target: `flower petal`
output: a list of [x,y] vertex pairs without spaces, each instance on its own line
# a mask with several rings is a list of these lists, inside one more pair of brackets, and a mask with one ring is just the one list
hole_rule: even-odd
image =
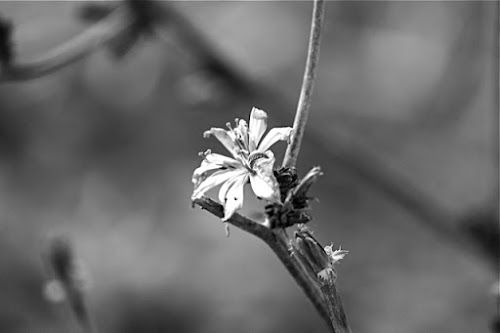
[[223,221],[227,221],[233,214],[243,206],[243,202],[244,186],[248,179],[248,174],[244,174],[244,175],[236,178],[232,185],[229,189],[226,194],[224,206],[224,216]]
[[204,155],[204,159],[199,167],[193,171],[192,181],[195,186],[198,186],[206,177],[206,173],[213,170],[219,169],[232,168],[234,169],[243,167],[241,163],[231,158],[220,154],[212,153],[208,150]]
[[255,161],[253,169],[254,171],[250,178],[252,188],[257,197],[263,198],[270,201],[278,203],[280,202],[280,197],[279,184],[276,179],[273,173],[273,168],[275,160],[274,155],[271,151],[264,152],[267,156],[267,158],[260,158]]
[[219,192],[219,201],[224,205],[226,200],[227,194],[230,189],[235,182],[241,177],[247,177],[247,181],[248,180],[247,173],[249,172],[245,171],[240,172],[242,173],[235,174],[232,178],[228,180],[223,184],[222,185]]
[[292,134],[292,128],[290,127],[283,127],[281,128],[272,128],[266,135],[261,142],[258,147],[258,151],[263,152],[267,150],[278,141],[289,141]]
[[[266,174],[273,175],[273,169],[275,161],[274,154],[269,150],[263,153],[258,153],[256,154],[260,156],[259,157],[253,161],[253,170],[257,172]],[[267,156],[265,157],[261,156],[263,155]]]
[[243,169],[227,169],[225,170],[221,170],[214,173],[204,180],[197,186],[196,186],[191,198],[193,200],[202,197],[206,192],[228,180],[238,174],[246,171]]
[[249,146],[250,152],[254,151],[257,147],[259,142],[267,127],[267,113],[264,111],[254,107],[251,112],[249,124]]
[[201,163],[200,167],[196,168],[193,173],[192,179],[193,185],[197,186],[204,180],[205,176],[205,174],[209,171],[219,169],[221,168],[221,166],[217,164],[211,163],[205,160],[204,159]]
[[232,167],[237,168],[242,166],[241,162],[238,161],[230,157],[215,153],[210,153],[205,155],[205,160],[210,163],[218,165],[222,167]]
[[233,156],[235,157],[239,156],[237,154],[239,150],[239,148],[236,142],[236,138],[235,138],[233,133],[229,131],[219,128],[211,128],[211,129],[204,132],[204,137],[207,137],[211,135],[215,136]]
[[262,198],[275,203],[280,203],[280,198],[279,185],[274,175],[270,174],[266,174],[257,172],[257,173],[251,175],[250,180],[252,188],[257,197]]
[[241,139],[246,149],[249,150],[248,126],[246,121],[242,119],[240,121],[239,119],[238,125],[236,128],[236,130],[239,134],[241,137]]

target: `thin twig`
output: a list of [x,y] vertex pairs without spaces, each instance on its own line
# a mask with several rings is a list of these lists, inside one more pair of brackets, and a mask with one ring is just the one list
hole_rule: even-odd
[[321,34],[323,24],[325,3],[324,0],[316,0],[314,1],[312,22],[308,50],[305,70],[293,127],[294,133],[291,143],[288,145],[282,166],[289,167],[294,167],[296,163],[304,133],[308,117],[312,96],[320,48]]
[[0,82],[24,81],[38,78],[55,72],[83,58],[95,50],[109,43],[133,29],[135,20],[131,16],[127,6],[122,5],[117,8],[107,17],[64,44],[33,60],[25,62],[17,62],[14,58],[9,65],[0,66]]
[[[227,222],[234,226],[243,230],[255,236],[265,242],[273,251],[292,276],[303,291],[307,296],[321,316],[327,323],[330,327],[330,318],[320,290],[315,283],[312,283],[309,277],[301,267],[297,260],[289,253],[289,244],[281,238],[278,238],[275,233],[268,228],[254,221],[235,213]],[[223,206],[209,198],[204,197],[199,199],[196,199],[192,202],[221,219],[224,215],[224,211]]]

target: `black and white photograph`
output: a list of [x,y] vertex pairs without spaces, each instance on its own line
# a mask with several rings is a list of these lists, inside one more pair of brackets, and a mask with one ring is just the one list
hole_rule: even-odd
[[500,333],[499,108],[500,1],[334,0],[144,0],[42,1],[0,0],[0,333]]

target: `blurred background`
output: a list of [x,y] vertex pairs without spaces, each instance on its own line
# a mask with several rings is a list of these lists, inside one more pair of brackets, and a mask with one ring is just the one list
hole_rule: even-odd
[[[161,2],[186,19],[238,77],[233,77],[191,46],[175,23],[166,26],[160,38],[146,34],[124,55],[103,47],[77,63],[39,79],[0,84],[0,332],[64,332],[77,331],[67,304],[47,302],[42,292],[48,277],[41,260],[48,235],[65,232],[70,238],[90,277],[88,301],[100,332],[325,332],[324,323],[273,254],[261,241],[234,228],[227,239],[221,221],[208,213],[191,207],[191,173],[201,163],[197,153],[208,149],[225,152],[215,140],[203,140],[202,131],[238,118],[247,119],[253,105],[268,111],[270,126],[291,126],[302,79],[312,8],[311,2]],[[338,285],[353,332],[489,332],[498,306],[490,288],[498,278],[498,59],[497,2],[327,2],[319,70],[309,122],[299,160],[299,174],[304,175],[312,166],[320,165],[325,174],[310,192],[315,196],[311,226],[320,241],[350,250],[338,269]],[[17,61],[29,61],[76,36],[93,23],[82,18],[86,2],[0,2],[0,13],[14,23],[13,39]],[[388,181],[400,184],[409,196],[426,196],[422,207],[408,206],[399,191],[389,195],[374,178],[360,176],[352,162],[365,170],[387,170]],[[485,251],[472,252],[440,232],[425,210],[444,212],[448,229],[461,231]],[[260,205],[247,199],[244,212],[258,218]],[[359,155],[358,146],[382,164]],[[285,144],[281,144],[274,152],[281,157]]]

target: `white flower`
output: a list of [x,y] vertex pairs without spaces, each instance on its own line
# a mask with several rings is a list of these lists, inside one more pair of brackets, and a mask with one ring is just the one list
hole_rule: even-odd
[[[209,150],[203,154],[204,158],[199,167],[194,171],[192,179],[195,186],[192,196],[192,200],[202,197],[208,191],[217,186],[222,185],[219,192],[219,200],[224,206],[224,221],[228,220],[243,204],[243,193],[244,185],[250,180],[251,186],[257,197],[273,202],[280,203],[279,185],[273,174],[273,169],[275,158],[269,148],[279,140],[290,141],[292,127],[273,128],[263,137],[267,127],[267,113],[254,107],[251,112],[249,124],[244,120],[236,120],[235,128],[231,127],[230,123],[227,124],[228,130],[217,128],[212,128],[204,133],[205,138],[211,135],[216,137],[233,156],[229,157],[219,154],[213,153]],[[211,171],[216,171],[209,175]]]

